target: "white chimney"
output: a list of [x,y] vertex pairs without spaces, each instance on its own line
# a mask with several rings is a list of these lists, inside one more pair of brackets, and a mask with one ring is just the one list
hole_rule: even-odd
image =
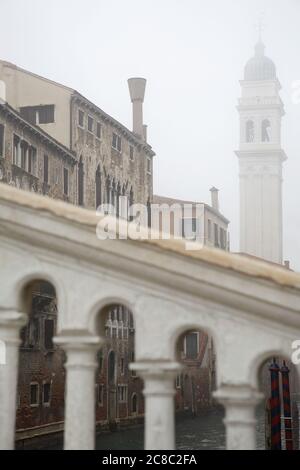
[[217,188],[213,187],[210,189],[211,195],[211,202],[212,208],[218,211],[219,211],[219,203],[218,194],[219,190]]
[[146,143],[147,141],[147,125],[144,124],[143,127],[143,137]]
[[133,104],[133,132],[143,139],[144,137],[143,114],[143,104],[145,92],[146,83],[146,79],[142,78],[128,78],[128,83],[131,100]]
[[2,102],[6,102],[6,85],[4,81],[0,80],[0,101]]

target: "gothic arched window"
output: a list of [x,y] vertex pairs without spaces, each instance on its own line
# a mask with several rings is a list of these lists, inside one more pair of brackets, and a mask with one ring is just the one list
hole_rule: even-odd
[[249,143],[254,142],[254,122],[252,120],[248,120],[246,123],[246,142]]
[[112,180],[111,191],[111,203],[114,207],[115,209],[116,205],[116,184],[115,179]]
[[102,195],[101,190],[102,192],[101,183],[101,173],[100,164],[99,164],[96,171],[96,210],[102,203]]
[[270,142],[271,138],[271,124],[269,120],[267,119],[266,119],[262,121],[262,142]]
[[132,412],[133,414],[137,413],[137,397],[136,393],[133,393],[131,401],[132,407],[131,405]]
[[118,218],[120,214],[120,201],[121,191],[121,187],[120,183],[117,184],[116,197],[116,214]]
[[107,204],[110,204],[111,202],[111,180],[109,175],[106,180],[106,200]]
[[134,203],[134,195],[132,187],[131,187],[129,195],[128,205],[129,215],[129,221],[131,221],[133,220],[132,207]]
[[78,204],[81,206],[85,205],[84,204],[84,169],[82,159],[82,157],[81,156],[79,161],[78,168]]
[[109,384],[113,384],[115,381],[115,355],[114,351],[110,351],[110,352],[108,356],[108,382]]

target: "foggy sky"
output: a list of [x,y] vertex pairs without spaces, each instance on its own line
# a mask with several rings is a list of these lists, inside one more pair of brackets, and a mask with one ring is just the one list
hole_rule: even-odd
[[253,54],[258,35],[256,24],[264,11],[263,40],[266,46],[266,53],[276,64],[278,77],[283,87],[281,94],[287,112],[283,120],[283,147],[289,159],[284,164],[283,194],[284,198],[284,259],[290,259],[292,267],[300,271],[300,104],[292,103],[292,83],[300,78],[299,46],[300,42],[300,0],[48,0],[0,0],[0,58],[74,88],[131,129],[131,106],[126,79],[132,76],[141,76],[147,79],[144,113],[145,122],[148,126],[148,140],[157,154],[154,163],[154,192],[162,195],[210,203],[209,188],[214,185],[220,189],[220,203],[223,214],[230,219],[231,251],[238,251],[238,228],[239,224],[238,161],[234,153],[239,143],[239,120],[236,108],[240,90],[239,80],[243,78],[243,66]]

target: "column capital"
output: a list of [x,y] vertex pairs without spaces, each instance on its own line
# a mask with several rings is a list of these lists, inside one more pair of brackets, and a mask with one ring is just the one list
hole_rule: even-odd
[[225,407],[225,416],[224,423],[226,427],[226,448],[229,450],[254,450],[256,446],[255,429],[256,422],[255,413],[256,406],[264,396],[260,393],[249,384],[222,384],[220,388],[212,395]]
[[130,364],[129,368],[132,370],[137,371],[140,375],[144,377],[155,378],[165,378],[176,377],[177,374],[180,373],[183,368],[182,364],[177,362],[163,361],[141,361]]
[[226,407],[231,405],[236,406],[246,406],[244,405],[254,406],[258,404],[264,397],[263,393],[258,391],[248,384],[222,384],[219,389],[213,392],[213,396],[222,404]]
[[63,332],[53,338],[54,343],[57,344],[66,350],[96,350],[100,348],[104,344],[106,340],[100,336],[96,336],[90,333],[85,330],[79,330],[77,331]]
[[80,330],[76,331],[65,332],[62,334],[58,335],[53,338],[54,343],[62,347],[62,348],[67,354],[66,368],[75,368],[79,369],[86,368],[90,368],[95,369],[97,365],[96,358],[96,353],[105,342],[105,339],[94,335],[85,330]]
[[0,306],[0,326],[7,328],[12,328],[19,329],[24,326],[27,322],[28,320],[28,316],[26,313],[20,312],[14,309],[2,309]]

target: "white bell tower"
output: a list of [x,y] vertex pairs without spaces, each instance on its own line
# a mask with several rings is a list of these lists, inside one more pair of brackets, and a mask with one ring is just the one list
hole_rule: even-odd
[[238,109],[240,117],[240,148],[236,153],[239,160],[240,190],[240,252],[256,256],[282,265],[282,163],[287,158],[281,147],[281,121],[284,114],[284,106],[279,94],[281,87],[276,75],[276,68],[273,62],[264,55],[265,47],[260,40],[255,47],[255,56],[249,60],[245,67],[244,78],[241,82],[242,95],[239,101]]

